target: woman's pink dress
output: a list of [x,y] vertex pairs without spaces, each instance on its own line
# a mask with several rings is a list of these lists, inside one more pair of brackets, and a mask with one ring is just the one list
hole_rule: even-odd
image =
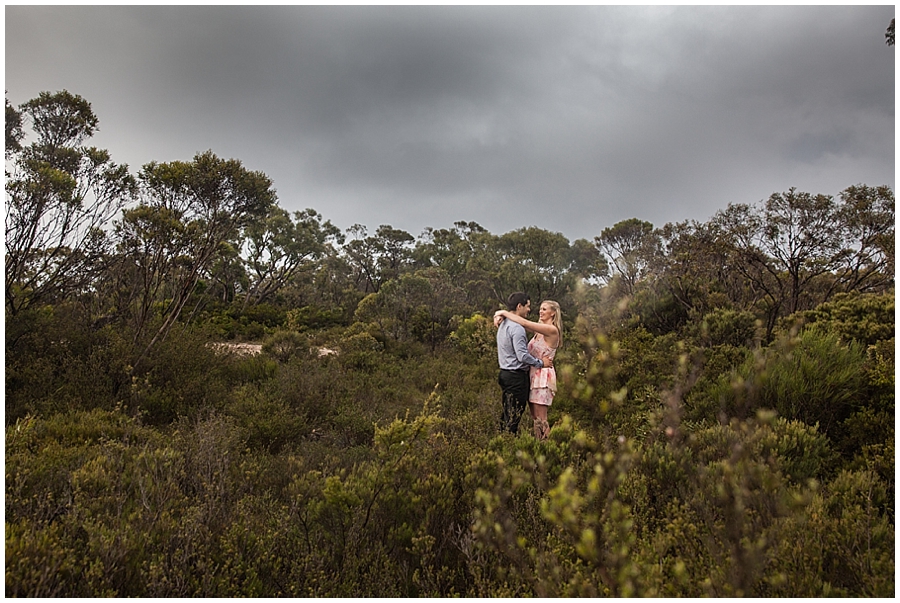
[[[557,389],[557,383],[555,369],[551,367],[539,369],[535,367],[530,367],[530,393],[529,402],[536,404],[550,406]],[[556,349],[548,346],[545,341],[543,335],[538,333],[528,342],[528,352],[537,359],[547,356],[552,359],[555,357]]]

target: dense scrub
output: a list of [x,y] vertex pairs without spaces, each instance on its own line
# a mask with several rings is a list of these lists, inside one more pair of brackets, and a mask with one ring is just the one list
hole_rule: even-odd
[[[6,430],[6,593],[20,596],[894,596],[893,338],[864,343],[850,337],[839,321],[817,320],[807,328],[783,331],[769,346],[743,346],[740,315],[718,315],[664,337],[628,327],[616,335],[572,340],[558,358],[565,381],[551,413],[551,438],[540,443],[524,431],[517,437],[495,435],[499,409],[494,363],[477,317],[460,323],[450,346],[390,349],[359,326],[317,334],[342,353],[319,356],[310,335],[273,336],[261,356],[220,355],[206,348],[204,332],[189,330],[158,349],[144,377],[120,384],[114,336],[101,330],[43,346],[46,359],[8,359],[19,393]],[[57,327],[49,314],[42,318],[46,335]]]

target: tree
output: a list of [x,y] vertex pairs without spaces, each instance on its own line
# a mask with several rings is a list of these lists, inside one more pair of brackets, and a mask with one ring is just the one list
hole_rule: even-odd
[[[136,251],[138,255],[126,255],[127,262],[151,253],[154,259],[135,262],[142,302],[137,312],[147,313],[147,302],[163,302],[162,323],[135,363],[135,368],[157,341],[165,337],[182,312],[204,271],[208,270],[222,244],[232,239],[254,220],[260,220],[270,212],[277,199],[270,179],[261,172],[248,171],[238,160],[223,160],[208,151],[197,155],[191,162],[152,163],[145,165],[140,174],[144,199],[139,207],[123,221],[121,247],[127,251]],[[165,284],[166,294],[161,300],[156,295]],[[143,318],[139,323],[143,326],[147,322]]]
[[488,314],[504,303],[509,294],[517,290],[526,291],[535,299],[554,299],[564,304],[579,278],[593,281],[606,276],[608,267],[604,258],[590,242],[582,239],[571,244],[563,235],[535,227],[522,228],[499,236],[493,235],[474,222],[457,222],[452,229],[428,229],[414,251],[414,259],[417,266],[441,268],[448,274],[454,284],[465,292],[467,305],[471,308]]
[[[107,151],[81,145],[97,131],[98,121],[87,101],[64,90],[54,94],[44,92],[37,98],[22,104],[21,113],[7,106],[7,156],[13,158],[14,170],[7,178],[6,239],[6,309],[13,316],[32,305],[69,296],[87,289],[106,254],[108,242],[104,228],[136,192],[136,182],[125,165],[115,165]],[[24,148],[19,144],[23,138],[22,115],[30,121],[37,140]]]
[[373,236],[368,236],[366,227],[356,223],[346,231],[354,238],[344,246],[343,250],[355,273],[357,285],[365,292],[377,292],[383,283],[398,276],[403,268],[410,262],[412,255],[410,247],[415,238],[404,230],[396,229],[389,225],[380,225]]
[[331,241],[342,242],[343,238],[339,230],[328,221],[322,222],[322,216],[312,209],[307,209],[302,212],[295,212],[293,219],[287,211],[279,207],[273,207],[269,215],[263,220],[251,221],[245,229],[247,255],[246,264],[251,280],[243,301],[244,310],[251,302],[259,303],[271,296],[301,271],[314,269],[316,261],[323,257],[329,247]]
[[481,309],[484,313],[495,309],[500,298],[492,282],[491,274],[495,270],[498,261],[497,250],[497,236],[492,234],[475,222],[457,221],[451,229],[427,229],[413,251],[414,264],[420,268],[438,267],[447,273],[455,285],[464,291],[466,302],[469,307]]
[[125,210],[115,229],[119,261],[118,269],[110,275],[119,281],[115,288],[118,298],[115,307],[130,318],[134,343],[139,342],[152,316],[153,309],[158,301],[173,296],[175,292],[165,290],[177,281],[178,261],[189,253],[189,237],[179,212],[171,207],[142,204],[135,208]]
[[760,240],[763,248],[775,261],[775,268],[771,271],[777,277],[781,274],[787,274],[788,308],[789,314],[801,309],[801,298],[808,284],[821,275],[836,270],[842,241],[839,218],[833,199],[829,196],[798,192],[793,188],[784,194],[778,193],[771,195],[763,210],[763,227]]
[[848,188],[841,193],[841,205],[838,210],[842,226],[845,230],[845,248],[842,254],[842,266],[838,273],[838,281],[845,291],[878,291],[894,284],[895,202],[893,191],[888,186],[874,187],[856,185]]
[[499,302],[505,302],[507,296],[514,291],[526,291],[536,303],[545,299],[553,299],[559,301],[571,291],[575,282],[574,274],[570,272],[574,259],[568,239],[564,235],[535,227],[526,227],[502,235],[496,240],[497,256],[492,272],[492,282]]
[[727,259],[728,255],[718,228],[713,223],[698,223],[694,221],[664,225],[659,231],[662,252],[656,259],[652,270],[659,276],[658,285],[666,290],[686,311],[704,314],[728,301],[741,304],[745,293],[745,279],[732,270]]
[[22,150],[21,142],[25,136],[22,121],[22,113],[10,104],[8,99],[4,99],[6,104],[5,123],[6,136],[5,141],[5,155],[7,160],[17,152]]
[[570,251],[571,260],[570,265],[570,270],[573,274],[590,282],[603,281],[607,279],[609,275],[609,263],[597,247],[592,242],[585,239],[576,239],[572,244]]
[[805,193],[792,188],[785,193],[774,193],[760,209],[746,205],[729,205],[726,210],[718,212],[712,221],[729,249],[726,264],[738,271],[746,280],[754,301],[762,302],[766,314],[767,336],[771,336],[777,317],[816,307],[840,291],[880,289],[893,281],[888,267],[893,263],[893,194],[885,187],[873,189],[861,185],[845,190],[840,206],[830,196]]
[[620,222],[609,228],[604,229],[599,237],[595,237],[595,244],[608,258],[623,284],[627,295],[633,295],[637,283],[645,274],[653,258],[659,251],[659,240],[650,222],[642,221],[636,218],[632,218]]
[[241,241],[228,241],[221,244],[208,272],[210,287],[216,290],[216,296],[225,304],[233,302],[236,298],[239,292],[245,292],[249,290],[249,278],[240,254]]
[[413,273],[405,273],[384,283],[378,292],[367,296],[358,306],[356,314],[357,319],[376,323],[384,334],[398,340],[413,338],[428,343],[433,352],[437,346],[451,331],[453,317],[464,310],[464,292],[452,282],[449,276],[443,269],[433,267],[419,270]]
[[886,43],[889,46],[894,46],[895,42],[895,21],[896,20],[892,19],[885,33]]
[[419,267],[439,267],[453,277],[459,276],[465,272],[467,265],[473,254],[474,249],[472,235],[478,233],[486,233],[485,229],[475,222],[456,222],[453,228],[447,229],[435,229],[428,226],[413,251],[413,261]]
[[748,204],[729,204],[727,208],[717,213],[711,221],[720,234],[722,242],[727,247],[726,264],[732,267],[744,278],[748,292],[747,303],[752,306],[758,302],[762,304],[766,317],[766,328],[767,338],[771,337],[776,320],[782,311],[787,295],[783,276],[763,249],[760,239],[764,225],[764,221],[756,210]]

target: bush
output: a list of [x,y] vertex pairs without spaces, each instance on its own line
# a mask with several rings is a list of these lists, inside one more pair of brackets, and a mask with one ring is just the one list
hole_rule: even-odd
[[860,346],[854,343],[845,344],[835,335],[810,329],[802,332],[797,340],[777,342],[748,360],[729,378],[720,379],[718,386],[711,391],[713,398],[718,400],[727,417],[747,418],[760,409],[775,409],[782,418],[799,420],[809,425],[818,425],[824,433],[831,434],[859,402],[862,389],[865,355]]
[[805,323],[839,335],[845,339],[852,339],[864,345],[873,345],[880,341],[893,339],[895,330],[895,303],[893,290],[889,293],[875,294],[849,293],[840,293],[829,302],[820,305],[814,309],[801,313],[800,317]]
[[122,398],[122,389],[127,387],[128,362],[133,351],[127,334],[111,327],[93,329],[81,311],[74,307],[64,305],[59,307],[46,306],[17,316],[14,322],[7,319],[6,362],[6,389],[5,408],[7,424],[30,414],[47,414],[94,408],[113,409]]
[[226,363],[207,346],[205,337],[201,333],[188,330],[176,336],[170,336],[151,349],[145,361],[135,372],[132,378],[129,401],[130,406],[141,412],[147,423],[159,425],[171,423],[181,416],[194,417],[205,410],[221,408],[228,395],[227,385],[223,368]]
[[886,500],[886,491],[883,483],[871,472],[842,472],[836,479],[811,497],[803,512],[782,518],[776,526],[778,537],[773,539],[766,561],[770,578],[762,596],[819,597],[844,597],[849,596],[894,597],[894,526],[879,509]]
[[339,357],[342,364],[347,368],[366,371],[374,370],[383,360],[382,352],[384,345],[373,336],[364,332],[347,335],[341,340]]
[[299,354],[310,354],[310,342],[308,338],[294,331],[284,330],[279,330],[266,338],[262,346],[262,351],[272,356],[280,362],[287,362],[292,357]]
[[285,314],[285,326],[289,329],[299,331],[303,331],[309,329],[324,329],[345,324],[346,319],[345,312],[342,307],[332,308],[324,308],[310,305],[288,310]]
[[307,422],[307,417],[297,412],[280,398],[275,388],[256,384],[248,384],[239,389],[234,395],[232,400],[225,409],[225,413],[236,420],[237,427],[242,431],[243,439],[252,448],[261,448],[274,455],[285,447],[299,442],[301,438],[309,434],[311,429]]
[[752,312],[719,308],[703,316],[701,321],[692,324],[693,328],[685,329],[689,332],[693,331],[692,335],[705,346],[713,347],[720,346],[731,346],[737,348],[755,347],[761,341],[763,328],[760,322]]
[[491,358],[496,356],[496,332],[491,319],[476,313],[469,318],[455,317],[456,326],[448,338],[451,343],[464,352],[478,358]]

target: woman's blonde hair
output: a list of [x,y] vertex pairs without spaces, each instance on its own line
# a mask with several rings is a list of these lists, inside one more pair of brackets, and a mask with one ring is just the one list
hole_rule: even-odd
[[543,300],[540,305],[546,304],[549,305],[554,312],[554,316],[551,322],[558,330],[559,338],[558,347],[562,346],[563,337],[562,333],[563,333],[561,312],[560,305],[556,301],[550,300]]

